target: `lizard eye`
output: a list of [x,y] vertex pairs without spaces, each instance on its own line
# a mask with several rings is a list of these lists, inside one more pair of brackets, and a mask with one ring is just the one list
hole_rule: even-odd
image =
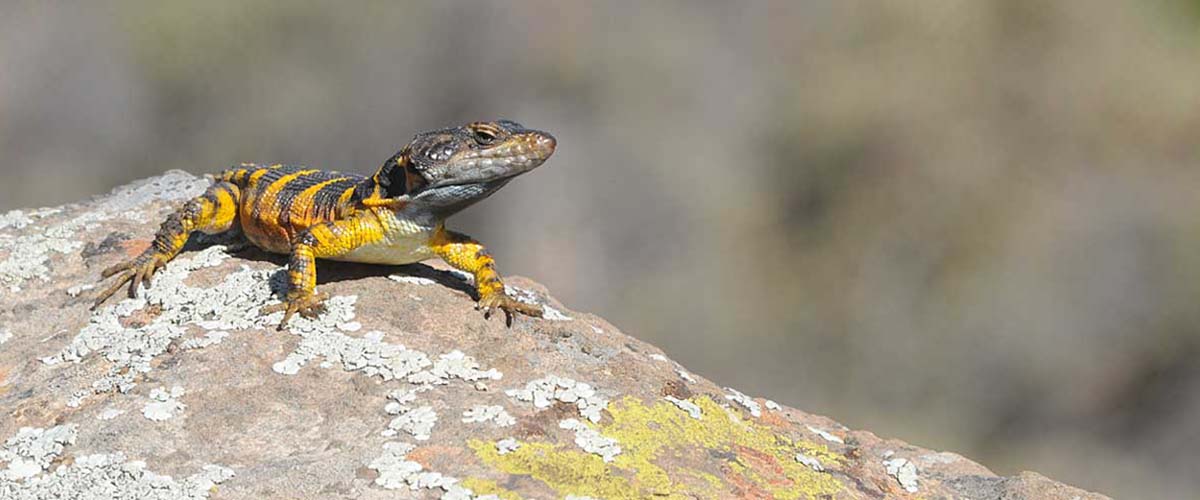
[[485,129],[474,129],[474,136],[476,141],[481,144],[486,145],[494,143],[497,139],[497,135],[493,132],[489,130]]

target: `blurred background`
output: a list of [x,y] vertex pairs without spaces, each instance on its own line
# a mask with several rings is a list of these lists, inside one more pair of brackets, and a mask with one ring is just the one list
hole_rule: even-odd
[[534,277],[574,309],[595,312],[718,382],[916,444],[963,453],[1004,474],[1030,468],[1071,484],[1125,498],[1196,498],[1200,484],[1200,266],[1200,2],[1188,1],[656,2],[315,2],[209,1],[0,2],[0,210],[67,203],[170,168],[212,173],[240,161],[289,162],[368,174],[418,131],[480,119],[506,117],[556,134],[560,148],[547,165],[452,220],[452,225],[486,242],[506,273]]

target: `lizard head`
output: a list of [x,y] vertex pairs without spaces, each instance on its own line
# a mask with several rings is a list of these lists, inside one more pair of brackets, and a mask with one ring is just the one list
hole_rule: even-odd
[[526,128],[516,122],[501,120],[490,122],[475,122],[462,126],[420,133],[404,148],[386,162],[375,178],[389,198],[406,197],[430,206],[450,208],[457,211],[491,194],[515,177],[539,166],[552,155],[556,147],[556,138],[545,132]]

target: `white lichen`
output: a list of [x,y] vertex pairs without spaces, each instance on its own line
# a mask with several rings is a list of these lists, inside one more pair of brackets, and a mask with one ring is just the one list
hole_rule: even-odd
[[520,443],[514,438],[505,438],[496,442],[496,447],[498,455],[504,455],[519,449]]
[[[127,392],[134,387],[136,378],[151,371],[152,360],[165,353],[172,342],[186,334],[190,324],[209,329],[233,330],[264,327],[268,323],[257,311],[272,297],[269,285],[271,271],[255,271],[245,267],[229,275],[219,284],[204,288],[185,285],[184,281],[193,270],[219,265],[227,257],[222,246],[213,246],[187,257],[177,258],[155,274],[153,287],[141,290],[139,298],[125,299],[97,310],[72,341],[57,354],[41,360],[50,365],[67,362],[79,363],[91,353],[101,354],[110,364],[105,374],[91,384],[91,391],[96,393],[114,391]],[[141,326],[131,327],[122,324],[122,320],[147,307],[155,306],[158,311],[149,322]],[[214,342],[220,334],[208,338]]]
[[15,436],[8,439],[0,451],[0,461],[9,462],[7,467],[2,477],[14,481],[24,479],[40,473],[47,468],[54,459],[61,455],[66,445],[74,444],[77,434],[77,426],[73,424],[65,424],[48,429],[28,427],[22,427]]
[[21,229],[34,222],[33,219],[22,210],[13,210],[0,215],[0,230],[9,229],[7,228]]
[[726,399],[737,403],[743,407],[754,417],[761,417],[761,406],[753,398],[730,387],[725,388],[730,394],[725,395]]
[[162,421],[172,418],[181,414],[186,407],[186,405],[177,399],[184,395],[185,391],[181,386],[175,386],[168,391],[164,388],[157,388],[151,391],[150,396],[152,400],[143,407],[143,414],[145,418],[154,421]]
[[818,459],[799,453],[795,454],[795,460],[800,463],[809,467],[815,471],[819,472],[823,472],[825,470],[823,466]]
[[697,405],[691,401],[679,399],[669,395],[664,397],[664,399],[670,402],[680,409],[688,413],[691,418],[696,419],[702,419],[702,409]]
[[424,286],[437,284],[434,280],[428,278],[396,275],[389,275],[388,278],[401,283]]
[[[91,205],[86,212],[72,219],[18,235],[0,234],[0,252],[7,251],[8,257],[0,262],[0,292],[6,289],[12,292],[20,291],[22,282],[36,278],[42,281],[49,281],[51,269],[48,265],[54,254],[71,254],[85,245],[77,233],[97,227],[97,222],[131,214],[140,214],[143,210],[135,210],[154,200],[172,200],[189,198],[197,195],[205,189],[208,182],[179,171],[172,171],[158,177],[119,188]],[[12,228],[22,229],[32,223],[34,218],[41,218],[61,212],[61,208],[38,209],[29,213],[10,212],[0,217],[0,229]]]
[[54,225],[39,231],[33,231],[15,236],[0,234],[0,251],[8,251],[8,257],[0,262],[0,285],[14,292],[20,290],[20,285],[26,281],[35,278],[45,282],[50,280],[50,269],[47,265],[53,254],[66,254],[73,253],[83,247],[84,243],[74,234],[107,217],[104,213],[90,212],[70,220]]
[[498,380],[502,379],[502,374],[495,369],[479,370],[480,365],[471,357],[458,350],[454,350],[449,353],[440,355],[429,370],[414,373],[407,378],[409,382],[418,384],[441,385],[447,384],[450,380],[455,378],[467,381],[474,381],[483,379]]
[[95,417],[100,420],[111,420],[125,413],[125,411],[120,409],[112,408],[106,408]]
[[534,305],[540,305],[543,309],[543,315],[542,319],[554,321],[571,321],[572,319],[553,307],[543,302],[531,291],[509,285],[505,285],[505,292],[519,302]]
[[[429,358],[422,352],[408,349],[402,345],[383,342],[384,333],[373,331],[361,337],[351,337],[339,331],[339,325],[349,324],[355,315],[353,306],[357,296],[335,296],[326,301],[325,313],[316,318],[293,317],[289,325],[289,331],[303,338],[296,349],[283,360],[273,365],[273,370],[284,375],[295,375],[303,365],[316,358],[321,358],[326,362],[342,365],[343,369],[349,371],[360,371],[369,376],[378,376],[384,380],[403,379],[431,365]],[[283,313],[276,313],[269,316],[277,321]]]
[[951,464],[963,460],[962,456],[949,452],[937,452],[922,455],[916,458],[916,462],[920,462],[923,465],[927,466],[935,464]]
[[557,401],[573,404],[578,408],[580,415],[594,423],[599,421],[601,417],[601,412],[607,408],[608,400],[602,397],[588,384],[553,375],[548,376],[528,382],[524,388],[506,390],[506,394],[521,401],[530,402],[537,408],[546,408],[552,405]]
[[661,354],[654,353],[649,355],[650,358],[657,361],[666,362],[668,361],[668,358]]
[[13,335],[12,335],[11,331],[6,328],[0,328],[0,344],[3,344],[11,339]]
[[809,431],[816,434],[827,441],[828,441],[840,444],[844,444],[844,440],[841,438],[826,431],[822,429],[811,426],[806,426]]
[[559,428],[575,431],[575,443],[584,451],[601,456],[604,462],[612,462],[622,450],[618,442],[614,439],[603,436],[600,432],[575,419],[566,419],[559,422]]
[[437,415],[431,406],[421,406],[414,408],[401,408],[399,413],[388,425],[388,430],[408,432],[415,440],[428,440],[437,420]]
[[200,472],[192,475],[181,481],[175,481],[171,476],[157,474],[146,469],[145,461],[128,461],[122,453],[77,456],[72,464],[57,467],[53,472],[19,481],[0,479],[0,497],[9,500],[54,500],[67,498],[90,499],[110,498],[127,500],[200,500],[208,498],[215,485],[232,478],[235,474],[230,468],[214,465],[205,465]]
[[90,290],[95,288],[95,284],[78,284],[72,286],[67,289],[66,294],[71,297],[77,297],[85,291]]
[[184,341],[180,344],[181,348],[186,350],[202,348],[218,344],[227,337],[229,336],[229,332],[218,330],[207,332],[204,337],[198,338],[191,338]]
[[425,471],[421,464],[407,459],[406,455],[416,447],[412,444],[401,442],[388,442],[383,445],[383,454],[367,466],[379,473],[374,483],[386,489],[398,489],[407,488],[412,491],[425,489],[442,491],[441,499],[446,500],[464,500],[471,499],[484,500],[497,497],[490,495],[476,497],[471,490],[457,484],[458,479],[435,472]]
[[514,418],[505,411],[503,407],[496,405],[474,405],[473,407],[463,412],[462,422],[467,423],[478,423],[492,421],[499,427],[506,427],[514,425],[516,422]]
[[906,492],[914,493],[919,490],[918,483],[918,477],[916,467],[912,462],[904,458],[896,458],[883,461],[886,472],[897,480],[897,481]]
[[677,369],[676,371],[679,376],[684,380],[691,383],[696,383],[697,381],[693,376],[686,371],[682,369]]
[[776,402],[772,400],[768,399],[769,400],[765,400],[765,408],[775,411],[780,411],[783,409],[781,405]]

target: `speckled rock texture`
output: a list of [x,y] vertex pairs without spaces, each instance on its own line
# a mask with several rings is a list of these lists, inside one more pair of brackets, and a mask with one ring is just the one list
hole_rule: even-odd
[[294,318],[286,332],[273,330],[281,315],[261,316],[259,309],[281,297],[284,259],[248,247],[236,238],[195,238],[137,299],[120,298],[89,312],[99,270],[146,248],[163,217],[184,200],[203,191],[206,180],[173,170],[83,203],[0,215],[0,498],[308,499],[343,498],[751,498],[1094,499],[1101,497],[1028,472],[1002,478],[963,457],[884,439],[705,380],[596,316],[569,310],[534,282],[510,277],[511,293],[547,305],[547,319],[519,318],[511,329],[474,311],[468,279],[438,263],[398,267],[321,263],[318,288],[334,296],[322,318]]

